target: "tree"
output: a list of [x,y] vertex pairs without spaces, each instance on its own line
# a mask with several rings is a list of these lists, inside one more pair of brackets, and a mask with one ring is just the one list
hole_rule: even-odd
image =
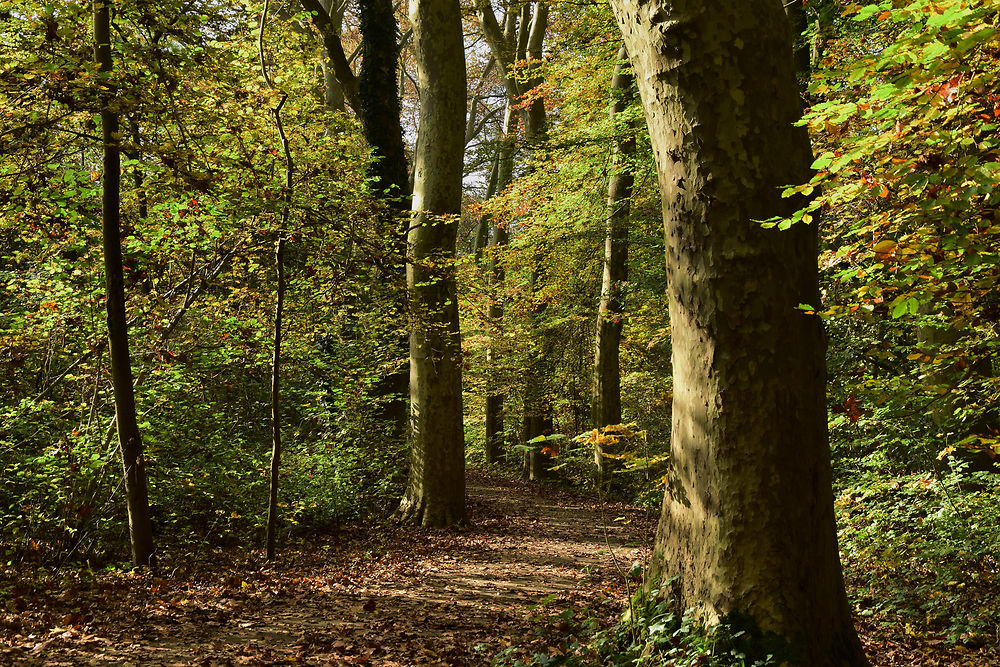
[[764,228],[756,221],[792,212],[797,202],[781,199],[779,186],[805,180],[812,155],[805,130],[792,128],[800,113],[787,21],[777,1],[724,2],[612,0],[635,73],[655,154],[663,208],[673,347],[674,398],[670,472],[654,548],[653,571],[681,609],[692,609],[707,622],[728,621],[746,627],[765,649],[790,664],[821,666],[867,664],[852,624],[838,554],[826,425],[824,339],[820,320],[796,307],[818,301],[816,227],[802,223],[785,232]]
[[134,565],[154,565],[154,549],[148,499],[147,482],[141,436],[138,429],[127,329],[121,237],[120,189],[121,185],[121,136],[115,98],[116,88],[109,79],[113,70],[111,43],[110,0],[95,0],[93,7],[94,49],[95,58],[103,75],[100,114],[103,150],[102,203],[102,237],[106,283],[107,324],[116,421],[124,472],[124,483],[129,522],[129,531]]
[[269,89],[278,94],[278,103],[271,111],[278,135],[285,163],[282,204],[275,248],[276,278],[272,364],[270,401],[271,415],[271,440],[272,448],[269,481],[269,498],[265,534],[266,556],[268,560],[274,560],[278,509],[278,496],[282,448],[281,433],[281,372],[285,285],[284,249],[288,230],[289,205],[293,192],[294,164],[282,116],[282,108],[287,100],[287,94],[276,86],[269,73],[264,50],[264,36],[268,18],[269,0],[265,0],[259,20],[257,46],[262,78]]
[[420,95],[420,113],[414,174],[413,211],[408,241],[407,283],[411,322],[410,345],[410,396],[411,466],[408,485],[399,509],[401,519],[433,528],[465,522],[465,479],[462,398],[462,367],[456,283],[454,273],[457,216],[461,206],[466,101],[465,62],[460,10],[458,0],[415,0],[410,9]]
[[[406,213],[410,206],[410,183],[402,127],[400,102],[397,90],[398,29],[393,2],[389,0],[363,0],[359,2],[362,62],[359,75],[355,76],[338,32],[344,9],[343,5],[312,0],[301,0],[302,6],[311,14],[314,24],[322,36],[328,72],[332,71],[338,88],[358,116],[371,152],[366,171],[374,193],[383,206],[378,213],[378,221],[387,234],[398,240],[394,260],[399,264],[399,273],[390,277],[390,285],[398,285],[398,297],[389,303],[388,319],[393,322],[402,320],[404,307],[403,268],[406,240]],[[406,356],[406,336],[401,336],[388,344],[393,369],[384,373],[372,390],[381,403],[375,415],[391,427],[391,440],[402,443],[405,437],[407,414],[406,398],[407,372],[395,364]],[[328,88],[335,82],[327,82]]]
[[[840,381],[832,394],[851,427],[864,413],[878,426],[877,443],[905,434],[910,446],[896,450],[901,465],[929,467],[950,456],[974,470],[996,466],[1000,417],[992,392],[997,382],[999,300],[995,291],[1000,271],[992,256],[1000,238],[1000,228],[994,223],[1000,196],[1000,145],[995,138],[1000,99],[996,92],[995,2],[923,1],[896,7],[850,5],[829,35],[831,39],[810,91],[814,103],[806,116],[817,142],[816,174],[789,191],[820,190],[808,209],[823,209],[828,246],[822,260],[837,288],[829,290],[823,308],[830,326],[857,333],[836,340],[836,357],[855,366],[832,369]],[[912,419],[916,405],[927,415],[923,422]],[[874,345],[857,331],[870,331]]]
[[[533,13],[531,3],[526,3],[519,8],[507,6],[502,28],[489,0],[477,0],[476,11],[480,26],[488,44],[506,94],[503,125],[496,158],[497,181],[493,188],[494,193],[501,193],[512,183],[514,172],[514,133],[517,122],[516,106],[542,82],[537,70],[541,64],[543,41],[548,21],[548,6],[540,1]],[[494,337],[503,317],[503,305],[499,292],[506,278],[501,256],[509,241],[509,232],[506,221],[494,225],[490,266],[490,283],[494,293],[490,303],[488,316]],[[486,442],[485,447],[486,460],[490,463],[497,461],[503,448],[504,416],[504,394],[497,388],[493,378],[489,378],[485,407]],[[521,108],[526,143],[533,145],[541,139],[545,130],[545,112],[544,99],[536,96]],[[514,71],[515,63],[529,61],[527,80],[521,80]],[[494,346],[487,349],[487,360],[495,366],[500,353]],[[481,224],[485,225],[489,221],[485,217]]]
[[[619,351],[624,321],[624,289],[627,278],[628,222],[634,178],[635,135],[630,128],[616,135],[608,186],[607,210],[605,224],[605,241],[601,295],[597,319],[592,398],[593,425],[597,429],[622,422]],[[619,51],[611,87],[612,99],[610,114],[612,121],[621,116],[633,98],[633,76],[621,63],[628,57],[623,46]],[[595,460],[599,472],[602,476],[605,471],[605,462],[600,445],[596,445]]]

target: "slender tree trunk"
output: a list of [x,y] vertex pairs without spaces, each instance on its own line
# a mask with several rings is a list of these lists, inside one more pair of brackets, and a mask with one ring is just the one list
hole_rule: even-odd
[[[485,461],[490,464],[498,462],[504,450],[504,394],[497,386],[498,364],[500,356],[495,345],[491,343],[486,352],[487,372],[485,415]],[[505,279],[502,254],[509,241],[509,232],[505,221],[494,225],[489,266],[490,280],[490,301],[487,313],[491,341],[499,339],[501,333],[503,316],[502,290]],[[511,182],[513,175],[513,148],[511,135],[516,119],[512,101],[508,100],[505,111],[501,142],[497,161],[497,192],[502,192]]]
[[[521,442],[531,448],[524,452],[522,466],[522,477],[529,481],[541,481],[546,475],[551,457],[543,451],[545,444],[529,442],[541,436],[551,435],[554,427],[551,385],[552,365],[551,358],[552,348],[551,341],[543,334],[539,337],[537,321],[547,308],[547,304],[537,301],[531,305],[528,328],[532,333],[532,346],[528,353],[524,374],[525,378],[522,415]],[[534,300],[542,275],[540,268],[542,261],[541,253],[536,253],[529,279],[529,291]]]
[[[472,246],[472,250],[477,266],[482,264],[483,251],[487,243],[489,227],[491,222],[491,217],[484,213],[480,218],[476,228],[474,239]],[[484,200],[487,201],[496,195],[499,177],[500,150],[499,148],[493,160]]]
[[[125,489],[133,564],[154,566],[154,550],[141,437],[138,428],[127,329],[120,231],[120,193],[121,177],[119,116],[111,108],[115,95],[114,87],[109,83],[102,95],[100,116],[102,125],[103,161],[102,194],[102,227],[103,249],[106,278],[106,304],[110,359],[117,428],[123,463]],[[99,63],[101,73],[111,74],[113,68],[111,44],[110,15],[111,0],[94,0],[93,15],[95,60]]]
[[271,395],[271,419],[272,451],[271,455],[269,497],[266,531],[266,556],[269,561],[275,558],[275,541],[278,507],[278,497],[280,462],[282,449],[281,438],[280,375],[283,309],[285,287],[284,266],[284,238],[278,238],[275,250],[275,261],[277,276],[276,301],[274,319],[274,326]]
[[[627,277],[628,223],[634,180],[634,161],[636,145],[634,134],[629,127],[625,134],[616,134],[615,145],[610,171],[605,228],[605,246],[601,296],[597,319],[592,396],[593,425],[596,429],[622,422],[619,353],[624,320],[624,293]],[[610,115],[612,122],[625,111],[633,99],[633,79],[630,69],[622,63],[628,56],[624,46],[618,52],[619,63],[615,67],[611,88],[612,100]],[[598,442],[595,446],[595,461],[600,479],[606,479],[609,461],[603,456],[603,446]]]
[[282,116],[282,109],[288,95],[276,87],[269,74],[264,53],[264,36],[270,1],[265,0],[260,16],[257,46],[262,77],[269,88],[280,93],[280,100],[272,112],[285,162],[285,176],[282,196],[283,200],[275,249],[276,280],[277,278],[273,347],[271,397],[271,420],[272,444],[268,510],[265,539],[267,560],[275,558],[275,542],[278,508],[277,504],[281,453],[281,434],[280,371],[284,296],[285,292],[284,257],[285,235],[287,231],[293,184],[294,164],[288,138],[285,131]]
[[808,180],[811,152],[805,130],[791,126],[800,114],[787,19],[776,0],[648,0],[612,0],[639,86],[657,164],[665,224],[673,349],[674,395],[671,468],[654,548],[653,575],[663,581],[680,609],[692,608],[709,623],[725,619],[745,628],[785,664],[822,667],[867,665],[852,623],[839,560],[826,426],[824,341],[821,321],[797,309],[798,303],[818,303],[816,226],[800,224],[787,231],[765,230],[755,221],[789,213],[804,202],[781,199],[781,186]]
[[[548,23],[548,4],[544,2],[536,2],[534,14],[531,19],[530,28],[527,33],[526,54],[529,61],[529,79],[524,90],[528,93],[543,82],[542,77],[536,74],[542,64],[543,56],[543,42]],[[543,139],[546,134],[546,113],[543,97],[535,97],[525,111],[525,135],[528,143],[532,144]]]
[[[512,108],[523,95],[541,83],[541,77],[532,75],[523,83],[510,73],[514,61],[531,59],[530,71],[537,70],[541,62],[543,39],[547,27],[548,7],[543,2],[525,3],[517,12],[513,6],[509,8],[501,30],[489,0],[478,0],[476,4],[480,25],[486,37],[506,90],[508,100],[504,123],[504,142],[510,142],[516,120]],[[503,427],[504,396],[492,378],[488,378],[486,405],[486,461],[491,462],[498,460],[503,447]],[[501,250],[510,240],[504,223],[495,227],[493,243],[494,253],[491,263],[491,283],[493,295],[488,318],[495,333],[499,327],[504,309],[500,299],[501,287],[505,278],[500,261]],[[545,113],[544,100],[538,97],[522,112],[525,129],[525,140],[530,146],[542,139],[545,133]],[[513,176],[513,147],[505,143],[499,167],[498,193],[507,187]],[[496,368],[498,357],[496,348],[492,347],[487,350],[487,361],[491,368]],[[522,435],[540,428],[533,420],[522,421]],[[534,382],[530,367],[526,372],[528,386]]]
[[[525,383],[522,428],[522,439],[524,443],[539,436],[551,434],[553,427],[551,389],[551,363],[549,359],[548,341],[543,340],[538,348],[533,348],[530,353],[524,373]],[[529,76],[524,92],[529,92],[542,82],[541,77],[535,74],[542,62],[544,36],[547,28],[548,6],[543,2],[536,2],[533,15],[529,4],[522,8],[522,25],[530,25],[529,29],[520,33],[516,51],[529,61]],[[547,132],[546,112],[543,98],[536,96],[524,112],[525,140],[529,146],[536,147],[545,139]],[[539,480],[544,477],[550,457],[542,452],[542,445],[534,445],[531,450],[525,452],[522,476],[529,480]],[[537,335],[536,319],[544,310],[544,304],[536,304],[532,306],[533,311],[530,328],[533,336]],[[530,293],[534,299],[541,276],[540,270],[532,270],[530,281]],[[533,262],[536,267],[541,266],[542,256],[537,256]]]
[[399,509],[399,518],[426,526],[439,527],[465,522],[465,480],[461,350],[454,262],[458,213],[461,205],[466,104],[465,58],[459,0],[413,0],[410,7],[420,92],[420,114],[414,175],[413,214],[408,240],[409,254],[407,277],[411,321],[410,350],[410,408],[411,466],[408,486]]

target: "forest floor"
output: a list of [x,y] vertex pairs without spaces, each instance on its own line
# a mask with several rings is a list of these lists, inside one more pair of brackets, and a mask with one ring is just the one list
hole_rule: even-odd
[[483,665],[511,645],[533,652],[547,649],[545,637],[550,628],[565,629],[570,614],[599,613],[613,620],[626,597],[626,576],[633,562],[647,558],[655,518],[637,509],[543,487],[470,473],[468,492],[470,528],[454,532],[392,528],[350,529],[333,538],[283,550],[276,562],[263,566],[244,553],[206,553],[172,570],[155,575],[61,573],[12,582],[13,599],[0,612],[0,663],[59,664],[212,665],[308,664],[408,666],[413,665]]
[[[594,616],[612,622],[620,615],[628,592],[638,583],[627,575],[633,562],[647,560],[656,517],[633,507],[601,503],[593,498],[472,472],[468,481],[470,528],[457,531],[437,531],[377,526],[351,528],[327,539],[311,539],[283,550],[275,563],[261,564],[261,553],[232,548],[193,556],[155,575],[146,573],[70,571],[0,572],[0,664],[231,665],[301,664],[406,666],[421,665],[484,666],[504,650],[520,656],[558,653],[567,643],[566,634],[585,633],[578,621]],[[891,637],[882,629],[859,626],[874,665],[958,665],[976,667],[1000,665],[996,649],[962,650],[912,637]]]

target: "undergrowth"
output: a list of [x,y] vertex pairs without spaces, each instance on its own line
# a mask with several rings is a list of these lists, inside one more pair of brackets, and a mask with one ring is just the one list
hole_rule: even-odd
[[647,591],[641,590],[633,598],[628,611],[610,626],[598,609],[581,613],[568,609],[557,613],[542,606],[535,619],[538,626],[525,643],[512,646],[497,655],[493,663],[497,667],[580,667],[596,665],[619,667],[765,667],[779,664],[780,646],[771,646],[768,638],[744,628],[737,618],[707,626],[688,611],[678,615],[675,603],[660,596],[660,590],[654,588]]

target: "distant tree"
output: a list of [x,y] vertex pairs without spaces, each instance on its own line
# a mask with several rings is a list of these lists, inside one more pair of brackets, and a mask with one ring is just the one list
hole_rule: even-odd
[[655,543],[653,571],[680,609],[693,609],[707,622],[728,621],[743,626],[783,663],[818,667],[868,664],[852,624],[839,560],[827,436],[824,342],[821,320],[797,308],[799,304],[818,302],[816,227],[803,223],[785,231],[763,229],[758,220],[791,213],[799,202],[781,199],[780,186],[808,179],[811,151],[805,130],[792,127],[800,113],[788,22],[777,0],[732,3],[721,0],[611,0],[639,85],[658,170],[667,247],[674,385],[671,467]]
[[[542,59],[543,42],[548,22],[548,6],[543,2],[526,3],[518,7],[511,3],[507,6],[501,26],[489,0],[477,0],[476,11],[480,26],[490,50],[506,94],[505,112],[496,160],[497,179],[491,190],[498,195],[510,185],[514,175],[514,141],[519,115],[524,128],[524,140],[529,146],[537,144],[544,135],[546,119],[544,99],[537,96],[525,105],[521,100],[543,81],[537,72]],[[504,306],[499,294],[506,278],[501,255],[509,242],[509,232],[506,220],[494,225],[491,245],[490,282],[494,295],[489,305],[488,319],[494,328],[498,327],[503,317]],[[485,457],[488,463],[497,461],[503,448],[504,418],[504,395],[490,377],[485,404]],[[529,77],[525,79],[516,75],[515,63],[529,61]],[[525,422],[522,432],[537,435],[542,432],[529,417]],[[487,358],[495,367],[500,353],[494,346],[487,350]],[[529,401],[532,409],[536,401]]]
[[[390,0],[359,0],[361,71],[355,76],[339,35],[345,5],[329,0],[301,0],[301,4],[311,15],[314,24],[322,36],[328,72],[332,72],[334,80],[327,83],[328,90],[334,88],[356,112],[371,152],[366,171],[373,192],[383,205],[379,213],[379,226],[395,239],[393,259],[398,266],[398,273],[390,277],[389,284],[399,286],[397,299],[387,304],[389,320],[401,321],[404,308],[404,261],[408,215],[404,213],[410,209],[410,181],[402,126],[400,101],[397,88],[398,32],[394,3]],[[407,371],[395,364],[405,359],[407,343],[404,337],[389,343],[394,369],[384,373],[372,390],[381,403],[375,415],[389,425],[392,440],[401,443],[405,437],[407,420]]]
[[[628,223],[634,179],[636,143],[634,134],[628,127],[616,134],[608,185],[607,209],[605,221],[604,256],[600,302],[597,319],[592,396],[593,427],[599,428],[622,423],[621,401],[620,346],[624,321],[624,291],[627,278]],[[621,62],[627,60],[627,52],[623,46],[619,51],[611,86],[612,100],[610,114],[612,121],[620,117],[632,100],[634,82],[630,69]],[[595,461],[599,471],[603,476],[606,461],[598,444],[595,451]]]
[[461,350],[454,264],[458,215],[461,207],[466,103],[465,59],[459,0],[414,0],[410,10],[420,95],[420,115],[414,173],[413,212],[408,239],[407,283],[411,322],[410,345],[410,431],[412,455],[408,486],[398,512],[399,518],[425,526],[441,527],[465,521],[465,474]]

